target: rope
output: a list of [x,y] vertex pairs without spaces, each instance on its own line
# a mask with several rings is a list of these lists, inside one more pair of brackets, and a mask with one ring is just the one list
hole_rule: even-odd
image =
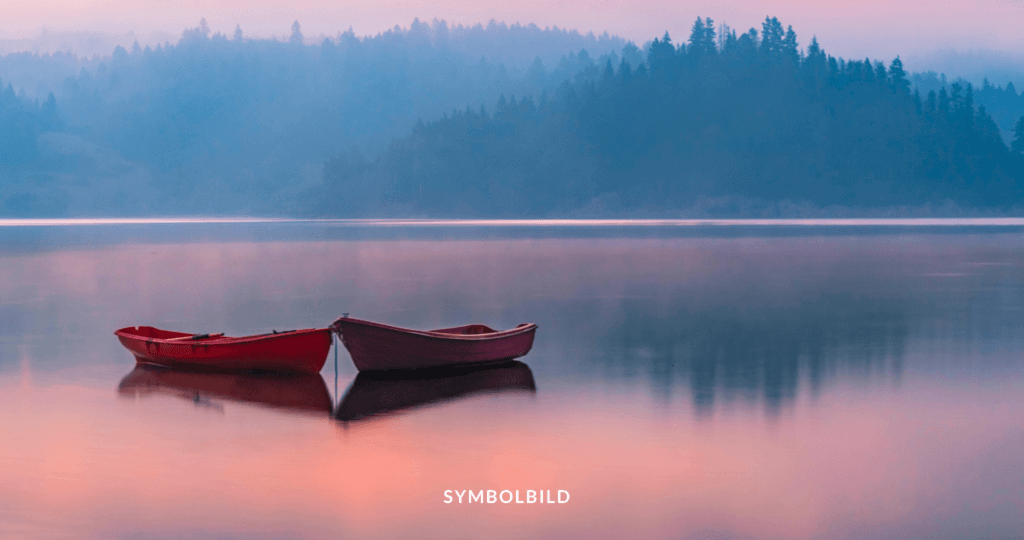
[[340,404],[340,399],[338,393],[338,350],[339,344],[333,331],[331,331],[332,341],[334,344],[334,364],[335,378],[334,382],[335,400]]

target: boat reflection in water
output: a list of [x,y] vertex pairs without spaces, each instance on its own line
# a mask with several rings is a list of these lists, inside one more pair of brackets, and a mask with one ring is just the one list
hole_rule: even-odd
[[461,398],[479,393],[536,392],[536,386],[532,372],[526,364],[515,360],[503,364],[465,368],[434,369],[403,372],[360,372],[342,399],[335,412],[335,418],[347,422]]
[[210,400],[216,399],[255,404],[288,410],[330,414],[332,410],[332,399],[322,377],[318,374],[268,374],[191,372],[140,364],[120,381],[118,392],[123,396],[145,396],[158,393],[176,396],[193,401],[198,405],[222,409],[220,405]]

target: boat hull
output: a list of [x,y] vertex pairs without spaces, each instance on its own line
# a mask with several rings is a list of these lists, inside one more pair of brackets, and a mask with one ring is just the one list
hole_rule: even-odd
[[319,373],[325,363],[331,344],[330,329],[311,329],[257,336],[237,337],[216,337],[208,339],[176,341],[176,338],[186,338],[192,334],[161,330],[144,326],[123,328],[115,332],[121,342],[136,358],[137,362],[165,366],[179,369],[229,371],[262,371],[286,373]]
[[410,330],[352,318],[344,317],[332,324],[331,329],[339,334],[355,365],[361,371],[382,371],[480,365],[506,361],[526,355],[532,347],[537,324],[523,324],[511,330],[496,332],[482,325],[476,325],[429,331]]

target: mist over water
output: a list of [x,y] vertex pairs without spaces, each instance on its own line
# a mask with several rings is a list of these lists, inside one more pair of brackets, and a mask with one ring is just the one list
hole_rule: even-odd
[[[187,529],[197,537],[323,537],[346,533],[360,537],[451,536],[453,519],[467,538],[500,531],[500,537],[702,537],[709,529],[733,537],[1015,536],[1024,531],[1018,509],[1024,483],[1016,464],[1024,443],[1020,399],[1024,318],[1024,245],[1016,228],[875,229],[748,227],[744,229],[675,227],[342,227],[320,223],[187,224],[51,226],[45,236],[6,232],[0,262],[0,385],[0,437],[18,444],[0,448],[0,534],[47,534],[73,527],[85,537],[172,537]],[[507,371],[422,380],[360,380],[342,347],[336,375],[331,354],[321,380],[237,379],[139,372],[111,331],[129,325],[241,335],[326,325],[341,313],[421,330],[479,322],[501,330],[526,321],[540,324],[534,349]],[[445,505],[442,494],[449,489],[566,489],[573,498],[565,505]],[[388,390],[417,398],[387,405],[377,397]],[[332,405],[346,401],[335,417],[316,397],[326,390]],[[289,406],[283,397],[297,389],[311,398]]]

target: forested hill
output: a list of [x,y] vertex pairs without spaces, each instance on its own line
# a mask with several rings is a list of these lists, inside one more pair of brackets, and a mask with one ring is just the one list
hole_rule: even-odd
[[[685,215],[782,215],[837,206],[927,213],[934,205],[1003,213],[1022,206],[1024,122],[1013,118],[1022,98],[1012,86],[973,88],[962,80],[918,94],[899,61],[844,60],[827,55],[814,40],[802,48],[795,33],[771,17],[758,32],[717,31],[713,21],[698,18],[686,43],[676,45],[667,34],[641,49],[618,38],[518,25],[451,27],[437,20],[362,38],[347,31],[312,45],[296,21],[287,40],[249,39],[239,27],[231,37],[210,32],[205,23],[184,32],[178,44],[115,50],[113,57],[82,62],[66,55],[6,55],[0,66],[0,217],[188,215],[414,216]],[[50,95],[42,78],[31,96],[10,79],[59,68],[76,69]],[[983,103],[992,105],[1004,129],[1003,138]]]
[[[494,103],[502,93],[540,93],[607,58],[618,60],[620,50],[642,62],[642,51],[621,39],[529,25],[448,26],[442,20],[393,29],[374,36],[356,37],[350,30],[311,44],[296,21],[287,40],[247,38],[240,27],[230,36],[211,32],[205,22],[184,32],[179,43],[148,47],[117,48],[109,58],[82,63],[67,55],[10,54],[0,59],[0,77],[8,87],[0,107],[29,111],[48,103],[60,122],[15,121],[0,124],[0,216],[131,215],[279,215],[282,197],[320,182],[324,160],[354,148],[371,157],[385,149],[393,138],[406,137],[419,118],[436,119],[453,107]],[[54,79],[29,76],[71,70],[48,102],[47,81]],[[37,81],[34,95],[18,88],[18,81]]]
[[676,45],[667,34],[650,45],[646,63],[635,67],[625,62],[588,70],[550,96],[502,98],[492,110],[465,107],[438,121],[422,124],[372,163],[346,154],[326,164],[323,186],[298,203],[300,210],[317,215],[543,216],[585,209],[596,212],[674,211],[701,206],[723,215],[742,215],[752,206],[787,204],[806,207],[892,207],[955,204],[962,208],[1007,210],[1024,202],[1024,120],[1018,123],[1012,149],[1006,145],[989,113],[974,101],[973,88],[957,84],[923,96],[913,91],[898,57],[887,64],[868,60],[845,60],[827,55],[813,39],[803,52],[793,30],[770,17],[760,31],[717,33],[712,20],[697,19],[687,43]]

